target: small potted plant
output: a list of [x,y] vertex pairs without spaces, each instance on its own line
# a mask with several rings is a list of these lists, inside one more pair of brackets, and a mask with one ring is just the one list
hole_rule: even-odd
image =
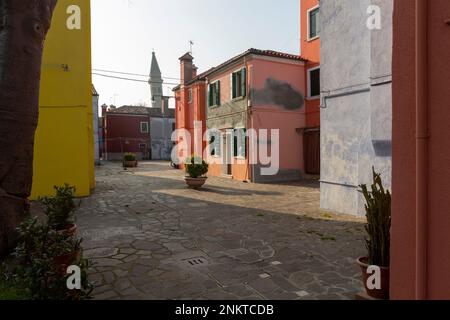
[[44,205],[45,209],[45,213],[48,219],[48,225],[53,229],[60,233],[68,234],[70,236],[75,236],[77,229],[74,219],[74,213],[77,207],[77,206],[74,200],[76,191],[75,187],[66,184],[63,186],[54,186],[56,193],[54,197],[48,197],[40,198],[40,203]]
[[[361,185],[361,191],[365,197],[366,203],[365,207],[367,222],[365,229],[367,233],[366,246],[368,253],[366,257],[359,258],[357,262],[361,269],[363,279],[367,294],[371,297],[378,299],[389,299],[390,260],[390,239],[391,217],[391,193],[383,187],[381,176],[373,170],[373,182],[370,192],[366,185]],[[380,288],[372,288],[368,286],[369,277],[368,270],[370,266],[375,266],[379,268],[380,272]]]
[[206,175],[208,171],[209,165],[200,157],[194,155],[191,157],[186,159],[185,164],[185,168],[187,175],[185,179],[187,185],[192,188],[197,189],[201,188],[205,183],[207,179]]
[[137,163],[136,155],[132,153],[125,153],[123,159],[123,166],[124,168],[128,168],[137,167],[138,161]]

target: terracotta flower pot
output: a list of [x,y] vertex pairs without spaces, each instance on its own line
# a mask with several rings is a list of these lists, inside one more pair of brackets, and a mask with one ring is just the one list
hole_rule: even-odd
[[197,178],[185,177],[186,184],[191,188],[198,189],[202,187],[205,183],[207,179],[206,177]]
[[387,300],[389,299],[389,294],[390,272],[390,268],[386,267],[380,267],[381,275],[381,289],[369,289],[367,285],[367,281],[370,276],[367,272],[367,270],[369,267],[368,261],[368,257],[361,257],[357,259],[357,263],[360,267],[362,272],[362,276],[364,284],[367,294],[371,297],[376,299]]
[[136,160],[134,161],[123,161],[123,167],[128,168],[130,168],[137,167],[138,163]]
[[60,234],[65,235],[66,235],[70,237],[74,237],[76,235],[77,231],[77,225],[73,223],[74,224],[68,224],[65,229],[56,231]]
[[75,263],[80,259],[81,255],[81,249],[79,249],[68,254],[60,256],[55,257],[54,259],[55,269],[60,270],[61,274],[65,275],[66,271],[67,268],[74,263]]

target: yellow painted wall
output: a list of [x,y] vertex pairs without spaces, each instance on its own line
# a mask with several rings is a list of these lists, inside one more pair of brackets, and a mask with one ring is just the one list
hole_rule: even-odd
[[[42,69],[40,97],[40,111],[38,127],[35,139],[35,146],[33,184],[31,199],[35,199],[39,196],[54,195],[53,186],[68,183],[75,186],[77,190],[77,196],[86,196],[90,194],[90,190],[95,187],[94,168],[94,157],[93,118],[91,84],[91,45],[90,0],[59,0],[55,10],[51,28],[46,39]],[[68,8],[73,5],[80,7],[81,28],[70,30],[67,26],[67,20],[73,17],[72,12],[67,13]],[[63,65],[69,66],[65,71]]]

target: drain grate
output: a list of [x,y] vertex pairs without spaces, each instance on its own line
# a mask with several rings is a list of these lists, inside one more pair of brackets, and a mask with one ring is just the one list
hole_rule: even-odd
[[191,267],[198,267],[205,266],[209,263],[208,262],[205,258],[201,257],[197,257],[193,258],[190,258],[182,261],[188,266]]

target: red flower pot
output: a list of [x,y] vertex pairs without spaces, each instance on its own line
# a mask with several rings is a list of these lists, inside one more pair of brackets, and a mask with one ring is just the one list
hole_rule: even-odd
[[389,299],[389,294],[390,272],[390,268],[386,267],[380,267],[381,279],[380,278],[381,285],[381,289],[369,289],[367,285],[368,280],[371,275],[367,273],[367,271],[370,265],[368,263],[368,257],[360,257],[357,261],[357,263],[360,267],[362,272],[362,276],[364,284],[367,294],[371,297],[376,299],[387,300]]

